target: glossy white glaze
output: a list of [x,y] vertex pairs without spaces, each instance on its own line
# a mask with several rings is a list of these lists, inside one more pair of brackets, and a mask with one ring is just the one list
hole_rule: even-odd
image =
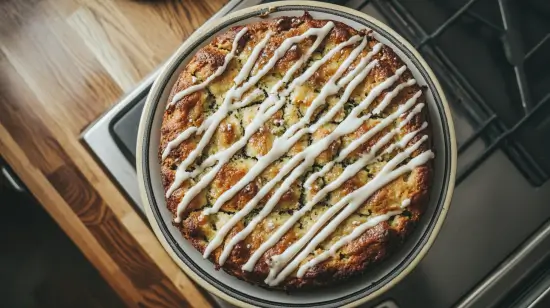
[[[212,207],[204,210],[202,215],[208,215],[218,212],[224,204],[255,179],[269,166],[284,155],[304,135],[313,133],[333,119],[349,99],[352,93],[378,63],[373,57],[384,47],[380,42],[353,67],[351,66],[368,44],[367,37],[355,36],[331,49],[320,59],[315,61],[300,75],[290,81],[294,75],[308,60],[335,25],[330,21],[324,27],[311,29],[300,35],[285,39],[263,67],[250,76],[256,62],[272,35],[271,31],[255,46],[234,80],[234,84],[227,92],[219,108],[198,127],[189,127],[168,143],[162,154],[162,160],[169,156],[170,151],[195,134],[202,134],[197,146],[178,167],[174,181],[167,191],[167,198],[186,181],[203,173],[206,168],[213,167],[187,190],[178,205],[175,222],[181,222],[183,212],[195,197],[210,184],[221,169],[277,111],[281,109],[296,88],[306,82],[323,65],[346,47],[356,45],[311,103],[302,118],[286,130],[282,136],[276,138],[270,151],[256,162],[245,176],[219,197]],[[427,162],[434,154],[429,150],[414,157],[407,163],[398,167],[400,163],[411,156],[428,137],[424,136],[410,147],[405,147],[427,126],[427,122],[380,152],[423,107],[423,103],[415,104],[423,92],[419,91],[404,104],[342,150],[336,158],[308,177],[303,186],[309,189],[317,179],[327,174],[335,164],[341,162],[350,154],[396,121],[401,122],[379,139],[369,152],[350,165],[333,181],[324,187],[305,205],[280,226],[252,255],[242,269],[251,271],[263,254],[272,247],[309,211],[325,197],[359,172],[380,155],[399,149],[405,149],[393,157],[372,180],[348,195],[324,212],[305,234],[282,253],[271,258],[269,275],[265,281],[269,285],[277,285],[298,268],[298,277],[302,277],[310,268],[328,259],[343,247],[377,224],[401,213],[394,211],[371,217],[364,224],[358,224],[352,232],[338,240],[327,250],[311,259],[300,267],[301,263],[348,217],[375,192],[400,176]],[[262,209],[246,226],[226,243],[218,261],[221,266],[225,263],[235,245],[244,240],[272,211],[294,182],[311,168],[316,158],[336,140],[355,131],[374,115],[380,115],[404,88],[414,85],[416,81],[411,79],[394,87],[370,113],[362,115],[379,96],[393,86],[407,69],[404,65],[393,75],[372,88],[368,94],[331,133],[310,145],[286,162],[273,179],[263,185],[259,192],[239,211],[230,217],[209,242],[203,254],[205,258],[221,245],[234,226],[254,210],[267,194],[275,190]],[[245,129],[243,136],[229,147],[209,157],[192,171],[187,171],[208,144],[219,125],[232,111],[257,102],[264,92],[254,87],[292,47],[310,36],[317,36],[312,45],[268,92],[268,97],[264,97],[253,120]],[[231,60],[235,57],[239,41],[248,30],[244,27],[235,37],[231,51],[226,55],[224,64],[202,83],[192,86],[176,94],[169,105],[174,104],[185,96],[205,88],[217,77],[222,75]],[[336,104],[314,123],[310,123],[316,110],[325,105],[327,98],[340,92],[343,87],[343,92]],[[400,206],[404,208],[410,204],[410,199],[405,199]],[[251,90],[242,101],[235,101]],[[276,227],[270,222],[272,230]]]

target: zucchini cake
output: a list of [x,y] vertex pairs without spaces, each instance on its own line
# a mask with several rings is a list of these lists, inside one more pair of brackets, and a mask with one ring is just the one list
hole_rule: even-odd
[[396,251],[420,219],[428,200],[433,155],[429,138],[424,88],[416,83],[409,69],[391,48],[378,42],[371,31],[354,29],[337,21],[314,19],[306,12],[302,17],[282,17],[231,28],[200,49],[182,71],[171,92],[163,118],[159,156],[167,206],[173,214],[174,224],[203,256],[231,275],[261,286],[291,290],[332,284],[361,274]]

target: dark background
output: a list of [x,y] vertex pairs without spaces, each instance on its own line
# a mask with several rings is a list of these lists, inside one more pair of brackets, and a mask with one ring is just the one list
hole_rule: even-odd
[[[53,307],[57,308],[90,307],[123,307],[123,303],[96,270],[39,204],[28,191],[19,192],[12,188],[10,183],[0,174],[0,307]],[[0,167],[5,165],[0,158]]]

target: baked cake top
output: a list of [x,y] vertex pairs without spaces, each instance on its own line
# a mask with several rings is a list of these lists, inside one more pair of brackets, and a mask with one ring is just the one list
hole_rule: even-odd
[[385,258],[400,244],[420,217],[427,202],[432,153],[430,149],[423,90],[416,82],[409,70],[390,48],[378,42],[369,31],[358,31],[340,22],[314,19],[307,13],[300,17],[283,17],[231,28],[200,49],[182,71],[172,90],[163,120],[159,155],[168,208],[174,214],[174,223],[184,235],[203,255],[234,276],[265,286],[291,288],[329,284],[363,272],[369,265]]

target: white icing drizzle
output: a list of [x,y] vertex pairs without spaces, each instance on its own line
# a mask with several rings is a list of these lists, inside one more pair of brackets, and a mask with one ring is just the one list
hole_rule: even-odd
[[[307,114],[297,123],[292,126],[281,136],[275,139],[271,150],[265,155],[260,158],[253,167],[249,170],[247,174],[228,190],[218,197],[212,208],[205,210],[204,214],[208,215],[216,212],[228,201],[232,198],[242,189],[252,181],[272,163],[286,153],[306,132],[305,130],[299,133],[295,133],[299,128],[304,126],[309,120]],[[349,40],[337,46],[321,59],[315,62],[311,67],[319,67],[318,63],[324,63],[330,59],[336,52],[347,46],[361,38],[354,36]],[[324,100],[323,95],[327,95],[328,91],[323,89],[333,86],[328,82],[307,109],[317,108]],[[304,82],[314,74],[316,70],[307,69],[298,79]],[[289,87],[290,90],[301,83],[293,83]],[[339,72],[343,73],[342,65],[335,75]],[[212,247],[214,246],[213,241],[211,241]],[[300,79],[304,76],[308,78]],[[207,249],[205,253],[211,251]],[[220,242],[216,239],[215,243]],[[216,233],[220,234],[221,232]]]
[[197,131],[197,127],[189,127],[181,133],[174,139],[168,143],[162,155],[162,160],[166,159],[168,156],[171,150],[182,144],[180,143],[186,140],[193,134]]
[[356,67],[352,72],[341,78],[338,84],[341,86],[345,85],[351,82],[356,76],[362,72],[362,68],[365,68],[370,61],[371,61],[372,57],[373,56],[380,52],[381,48],[383,47],[383,43],[377,43],[366,57],[363,57]]
[[243,93],[249,90],[252,86],[256,85],[259,80],[266,75],[294,44],[296,44],[313,35],[322,35],[323,37],[327,35],[331,28],[332,27],[324,27],[322,28],[311,28],[304,32],[303,34],[285,39],[281,45],[274,51],[273,56],[269,59],[268,63],[263,66],[258,72],[247,81],[233,94],[237,97],[241,97]]
[[331,170],[335,163],[335,162],[332,161],[324,165],[322,169],[310,175],[306,181],[305,180],[304,186],[305,188],[310,189],[315,181],[319,178],[324,176]]
[[[360,40],[361,40],[361,36],[354,36],[347,41],[338,45],[325,54],[321,60],[315,62],[306,70],[304,74],[294,79],[287,90],[282,95],[287,95],[297,86],[302,84],[306,81],[324,64],[345,47],[354,44]],[[339,70],[333,75],[328,83],[322,88],[327,92],[335,92],[335,86],[334,84],[340,76],[344,73],[347,68],[351,63],[357,56],[359,52],[363,49],[366,44],[366,38],[363,38],[363,41],[361,45],[355,49],[339,68]],[[317,97],[321,97],[325,94],[321,92]],[[313,108],[308,108],[308,111],[312,109]],[[356,53],[355,51],[359,49]]]
[[334,26],[333,22],[329,22],[323,27],[322,27],[319,34],[315,34],[317,35],[316,39],[312,45],[305,54],[301,56],[299,60],[295,62],[282,79],[275,84],[270,91],[271,94],[276,94],[283,85],[287,84],[290,79],[303,65],[311,56],[316,49],[317,49],[324,39],[326,35]]
[[373,109],[372,114],[377,115],[385,109],[403,88],[416,84],[416,81],[413,79],[408,80],[408,81],[397,86],[395,90],[390,93],[390,94],[385,96],[383,100],[377,107]]
[[250,137],[260,129],[267,120],[271,117],[284,105],[285,101],[281,99],[273,103],[265,103],[268,102],[272,102],[274,98],[269,98],[261,104],[257,114],[253,121],[246,127],[244,137],[227,149],[221,152],[220,152],[206,160],[204,165],[207,166],[213,161],[217,160],[216,166],[203,176],[200,181],[187,191],[177,207],[177,216],[175,220],[176,223],[181,222],[181,215],[189,203],[208,185],[212,182],[217,174],[221,169],[231,158],[235,153],[245,145]]
[[[234,84],[227,93],[225,98],[218,110],[206,120],[205,120],[197,132],[206,129],[206,131],[202,137],[198,145],[178,167],[174,181],[167,191],[166,196],[168,197],[186,180],[190,178],[191,173],[187,172],[187,168],[191,165],[209,142],[221,122],[227,115],[231,109],[231,103],[232,99],[241,96],[235,96],[235,93],[243,88],[237,89]],[[218,161],[218,166],[215,167],[187,192],[184,197],[178,205],[177,210],[177,216],[174,222],[181,223],[181,215],[187,206],[199,192],[206,187],[214,178],[216,174],[221,168],[223,164],[228,161],[231,157],[222,157],[225,162]],[[260,116],[259,118],[264,119],[262,123],[268,120],[277,110],[267,110],[272,107],[273,99],[267,99],[260,105],[264,106],[265,115],[270,114],[270,116],[266,118]],[[257,59],[249,57],[245,65],[249,62],[255,62]],[[284,102],[279,102],[277,105],[281,108]],[[260,70],[253,78],[262,72]]]
[[[384,119],[377,125],[373,128],[369,130],[364,134],[360,137],[351,142],[348,146],[341,151],[339,155],[337,160],[341,161],[360,146],[370,139],[375,135],[381,131],[401,115],[404,107],[408,107],[412,103],[413,105],[423,92],[419,91],[409,101],[402,106],[393,114]],[[402,88],[398,86],[391,92],[385,96],[390,96],[395,97],[399,92]],[[409,121],[405,120],[404,122],[406,123]]]
[[[227,97],[217,111],[199,127],[197,133],[201,133],[204,128],[207,127],[206,131],[201,138],[197,146],[177,168],[174,181],[167,191],[166,196],[167,198],[186,180],[190,178],[190,173],[186,171],[189,167],[202,152],[214,134],[217,128],[229,111],[230,104]],[[193,187],[186,195],[195,188]]]
[[418,104],[409,114],[408,113],[404,121],[406,122],[410,121],[413,117],[421,111],[424,106],[424,103],[420,103],[422,104]]
[[[276,49],[267,64],[239,88],[235,85],[227,92],[223,102],[217,111],[203,122],[196,133],[200,133],[206,129],[206,131],[196,148],[189,155],[178,167],[174,181],[165,194],[167,198],[186,180],[190,178],[192,174],[186,171],[202,151],[208,143],[222,120],[225,118],[230,110],[232,100],[240,97],[260,80],[270,70],[274,67],[276,63],[286,52],[293,44],[300,42],[312,35],[316,35],[325,37],[333,26],[319,28],[310,28],[301,35],[288,38]],[[193,195],[186,199],[179,203],[177,210],[177,216],[174,222],[181,222],[181,215],[191,200],[200,192],[199,187],[206,187],[207,183],[203,180],[212,180],[214,176],[205,177],[196,185],[185,194],[187,195]],[[255,63],[257,58],[250,56],[244,66],[248,66],[250,62]],[[237,35],[233,44],[236,48],[238,41],[242,36]],[[259,56],[258,52],[255,56]]]
[[252,103],[259,97],[263,94],[263,91],[259,89],[255,89],[253,92],[248,95],[240,102],[233,103],[230,109],[231,111],[246,107]]
[[[383,110],[390,103],[392,99],[396,97],[399,92],[405,87],[414,85],[417,82],[413,79],[405,83],[398,85],[394,90],[384,97],[384,99],[380,105],[376,107],[373,111],[374,114],[377,114]],[[336,162],[329,162],[319,171],[311,174],[305,182],[304,185],[305,188],[310,189],[312,184],[320,177],[322,177],[328,173],[332,168]],[[319,128],[316,124],[311,130],[314,131]],[[379,42],[375,47],[381,45]],[[349,77],[348,75],[342,79]],[[344,158],[337,160],[340,161]],[[335,111],[334,116],[335,114],[338,110]],[[382,108],[379,106],[382,105]]]
[[[348,101],[352,93],[359,84],[359,83],[363,81],[371,70],[378,64],[378,60],[374,60],[364,67],[359,66],[351,73],[353,74],[356,70],[361,72],[350,82],[348,87],[345,90],[341,98],[329,112],[321,119],[316,123],[309,128],[309,133],[313,133],[329,121],[336,116],[337,112],[343,108],[345,103]],[[370,57],[368,54],[366,58]],[[360,110],[356,113],[359,114]],[[363,106],[360,103],[359,106]]]
[[[420,147],[421,143],[428,138],[425,136],[412,146],[403,152],[399,153],[387,163],[377,175],[370,181],[360,188],[349,194],[327,210],[323,214],[314,225],[321,224],[326,226],[320,230],[315,230],[312,226],[300,240],[289,247],[280,255],[272,257],[270,274],[265,282],[271,286],[277,285],[296,269],[305,258],[316,249],[316,247],[335,231],[338,226],[348,217],[352,214],[374,193],[400,176],[411,171],[415,168],[426,163],[429,159],[433,158],[433,154],[431,150],[422,153],[412,159],[406,164],[400,167],[396,168],[398,164],[407,158]],[[289,255],[294,257],[290,263],[283,268],[283,266],[292,258],[288,258]],[[310,242],[302,251],[300,246],[303,246],[304,242]],[[339,213],[329,222],[330,217],[334,216],[338,211]],[[293,245],[299,242],[303,245]]]
[[[306,114],[303,119],[306,125],[319,105],[325,104],[326,98],[337,93],[344,84],[337,84],[338,79],[340,79],[343,74],[356,59],[363,50],[367,44],[367,39],[366,37],[362,39],[361,44],[355,48],[339,67],[335,73],[327,82],[323,87],[318,95],[306,111]],[[328,53],[326,59],[332,58],[333,54],[336,54],[337,49],[342,49],[340,48],[334,48]],[[307,79],[301,76],[294,80],[294,81],[300,84],[304,83]],[[350,45],[358,41],[361,37],[355,36],[348,41]],[[320,66],[317,62],[308,69],[314,69],[316,72]]]
[[226,69],[229,63],[234,57],[236,54],[239,40],[245,35],[248,30],[249,29],[245,27],[238,32],[233,42],[231,51],[225,57],[223,66],[218,67],[216,71],[204,81],[200,84],[194,85],[186,89],[175,94],[172,100],[168,105],[167,108],[174,104],[185,96],[195,92],[203,89],[207,86],[216,78],[222,74]]
[[[260,213],[249,223],[245,229],[232,238],[230,242],[226,244],[219,260],[221,265],[229,255],[231,251],[232,247],[251,233],[257,224],[267,216],[273,209],[280,198],[289,188],[291,184],[313,164],[314,159],[332,143],[333,140],[340,137],[340,135],[332,135],[325,139],[324,142],[318,141],[318,147],[308,148],[293,158],[279,173],[274,179],[265,186],[265,193],[269,192],[280,179],[290,171],[300,161],[305,157],[305,161],[300,166],[294,170],[290,176],[285,180],[281,186],[269,200]],[[353,86],[351,86],[346,90],[347,94],[343,95],[342,102],[346,102],[358,82],[354,82]],[[332,112],[328,112],[320,122],[327,122],[323,119],[330,120]],[[367,70],[358,80],[362,80],[368,72]],[[342,104],[338,104],[332,108],[338,108]],[[373,54],[367,55],[368,59],[372,57]],[[363,67],[357,67],[358,71]],[[264,196],[259,192],[260,197]],[[326,141],[331,138],[332,141]],[[341,134],[346,133],[341,131]],[[257,203],[255,199],[253,202]]]
[[[275,140],[271,150],[259,160],[245,176],[230,189],[220,196],[212,208],[206,209],[203,213],[207,215],[218,211],[225,202],[230,199],[243,187],[253,180],[274,161],[284,155],[308,130],[302,129],[294,134],[297,129],[292,127],[303,127],[309,120],[312,115],[306,112],[306,116],[287,130],[283,135]],[[264,198],[279,181],[301,161],[306,157],[309,166],[318,154],[305,157],[307,149],[286,163],[274,178],[262,187],[258,193],[217,232],[204,251],[203,256],[207,257],[215,249],[220,246],[228,232],[240,221],[258,205],[256,204]],[[245,229],[233,237],[230,242],[226,244],[218,261],[222,265],[234,246],[251,232],[259,222],[261,218],[269,214],[286,190],[278,189],[268,201],[263,210],[249,223]],[[353,50],[334,75],[330,79],[309,107],[308,111],[323,103],[328,95],[336,93],[340,88],[334,84],[366,45],[366,38],[360,45]],[[319,62],[326,62],[335,52],[357,41],[358,38],[353,37],[346,42],[340,44],[324,57],[312,65],[312,67]],[[301,175],[308,166],[302,164],[288,177],[292,179],[296,174]],[[315,71],[307,69],[300,77],[312,75]],[[286,187],[285,183],[291,180],[287,178],[282,186]],[[328,92],[327,87],[336,92]],[[233,193],[225,197],[225,193]],[[293,82],[290,87],[296,86]]]
[[387,220],[394,216],[402,213],[402,211],[391,211],[387,213],[369,218],[366,222],[354,228],[354,230],[349,234],[343,237],[336,242],[327,250],[311,259],[305,264],[300,267],[297,273],[297,277],[302,278],[307,271],[312,267],[334,256],[338,251],[340,249],[350,243],[371,228],[382,222]]
[[[372,160],[376,152],[391,140],[398,129],[394,130],[376,143],[371,149],[369,153],[358,160],[353,164],[347,167],[339,177],[319,191],[309,202],[298,211],[293,214],[287,221],[258,248],[243,267],[243,269],[251,270],[255,264],[264,253],[278,242],[283,235],[287,233],[297,221],[313,208],[313,206],[325,198],[331,192],[335,190],[361,170]],[[371,129],[371,131],[380,131],[389,125],[403,113],[413,106],[420,94],[415,96],[402,105],[397,111]],[[326,165],[335,164],[333,160]],[[321,224],[312,226],[321,228]],[[374,136],[375,134],[370,135]]]
[[[298,159],[303,155],[307,155],[306,160],[302,165],[295,169],[291,175],[283,182],[276,193],[272,196],[272,200],[278,193],[281,195],[289,189],[291,184],[313,164],[315,158],[321,153],[328,148],[333,141],[341,137],[354,131],[363,124],[364,120],[358,118],[359,113],[367,108],[377,96],[369,96],[351,111],[349,116],[344,119],[335,129],[331,134],[313,144],[292,159]],[[340,184],[335,183],[315,197],[297,212],[266,241],[256,250],[243,267],[243,270],[252,270],[254,265],[265,251],[274,245],[298,220],[302,216],[310,210],[317,203],[322,200],[322,195],[330,189],[335,190]],[[368,74],[359,74],[350,84],[342,96],[340,101],[332,108],[337,108],[340,102],[345,103],[354,89],[360,82],[359,78],[363,78]],[[267,203],[260,212],[252,221],[249,225],[257,218],[258,220],[263,218],[271,212],[273,207],[268,207]],[[380,88],[391,86],[391,84],[381,83],[373,88],[372,91],[381,92]],[[402,108],[410,108],[416,99],[410,101]],[[249,233],[252,231],[244,229],[241,233]],[[350,177],[359,171],[351,172]],[[398,72],[395,74],[400,74],[404,71]]]
[[[247,78],[255,63],[251,61],[247,61],[245,65],[244,65],[239,73],[235,78],[234,80],[235,84],[239,85],[240,84]],[[265,36],[254,48],[252,52],[249,57],[255,59],[259,57],[260,52],[264,49],[268,42],[273,32],[269,31],[268,31]]]
[[419,129],[411,132],[407,134],[397,143],[398,147],[403,148],[405,148],[407,145],[418,133],[426,128],[427,128],[428,124],[427,122],[423,122],[423,123]]
[[[379,62],[371,58],[383,48],[380,42],[352,68],[352,64],[367,45],[367,39],[355,36],[331,49],[320,59],[314,62],[283,91],[279,91],[309,59],[335,25],[331,21],[321,28],[312,28],[300,35],[285,39],[265,65],[249,78],[258,58],[272,36],[272,32],[268,31],[265,36],[253,49],[217,111],[206,119],[201,126],[188,128],[168,143],[162,154],[162,159],[166,159],[171,151],[194,134],[202,134],[199,144],[178,167],[174,181],[167,191],[167,199],[186,180],[202,174],[206,168],[214,166],[186,192],[177,207],[175,222],[181,222],[183,213],[190,202],[211,183],[221,169],[275,113],[283,107],[288,96],[293,94],[295,88],[303,84],[324,64],[339,52],[344,53],[343,48],[361,42],[350,53],[323,87],[307,109],[305,115],[275,140],[269,152],[260,158],[244,177],[218,198],[212,208],[203,210],[203,215],[215,214],[228,201],[263,172],[266,168],[283,155],[305,134],[312,134],[335,117],[349,99],[355,89]],[[414,78],[398,85],[386,95],[370,114],[360,116],[383,92],[392,86],[407,69],[404,65],[393,75],[371,89],[368,94],[330,134],[309,146],[286,162],[273,179],[266,183],[254,197],[224,224],[207,246],[203,255],[207,257],[220,246],[231,229],[255,208],[258,204],[279,182],[283,181],[259,212],[246,227],[227,242],[218,261],[221,266],[229,256],[234,246],[251,234],[258,224],[271,213],[283,195],[290,189],[291,185],[313,165],[315,159],[337,139],[356,130],[373,115],[381,114],[403,88],[416,84]],[[402,175],[427,162],[434,154],[428,150],[418,155],[402,166],[397,166],[413,154],[428,137],[424,136],[410,147],[405,147],[428,125],[424,122],[420,128],[407,134],[380,154],[389,153],[398,148],[405,149],[393,157],[372,180],[343,198],[324,212],[304,235],[279,255],[271,257],[269,274],[265,282],[270,285],[276,285],[297,269],[305,259],[375,192]],[[246,127],[243,137],[229,147],[211,156],[191,172],[186,171],[203,151],[218,127],[231,111],[248,106],[264,94],[261,89],[255,89],[241,101],[234,103],[259,82],[287,52],[309,36],[317,36],[312,45],[268,92],[269,96],[262,101],[252,122]],[[392,140],[395,136],[424,107],[422,103],[415,106],[399,124],[372,146],[369,152],[344,169],[337,179],[325,186],[305,205],[276,230],[252,255],[242,269],[250,271],[266,251],[277,243],[295,223],[331,192],[335,190],[375,159],[378,152]],[[415,95],[372,128],[341,151],[336,159],[328,163],[320,170],[310,175],[303,185],[309,189],[317,179],[327,174],[335,164],[342,161],[351,153],[402,116],[415,105],[422,92],[418,91]],[[336,242],[327,251],[315,256],[298,269],[297,277],[302,277],[309,269],[333,256],[340,249],[377,224],[401,213],[400,209],[372,217]],[[204,81],[175,94],[168,106],[174,104],[185,96],[204,88],[225,71],[229,63],[236,55],[239,40],[245,35],[248,29],[244,27],[235,37],[231,50],[225,57],[223,65]],[[315,123],[308,126],[316,110],[325,104],[328,97],[337,93],[345,87],[339,101]],[[404,199],[400,205],[401,210],[411,203],[410,199]],[[276,225],[269,221],[268,229],[274,229]]]
[[390,153],[394,151],[397,148],[405,148],[410,141],[421,131],[425,129],[428,125],[425,121],[419,129],[409,133],[404,136],[403,137],[399,142],[393,144],[386,149],[382,154]]
[[[182,142],[186,140],[198,130],[197,127],[189,127],[181,133],[174,139],[168,143],[162,154],[162,160],[166,159],[171,151],[172,150],[179,146]],[[262,95],[263,91],[259,89],[256,89],[246,97],[240,102],[235,103],[229,108],[231,111],[245,107],[249,105],[255,101],[255,99]]]

